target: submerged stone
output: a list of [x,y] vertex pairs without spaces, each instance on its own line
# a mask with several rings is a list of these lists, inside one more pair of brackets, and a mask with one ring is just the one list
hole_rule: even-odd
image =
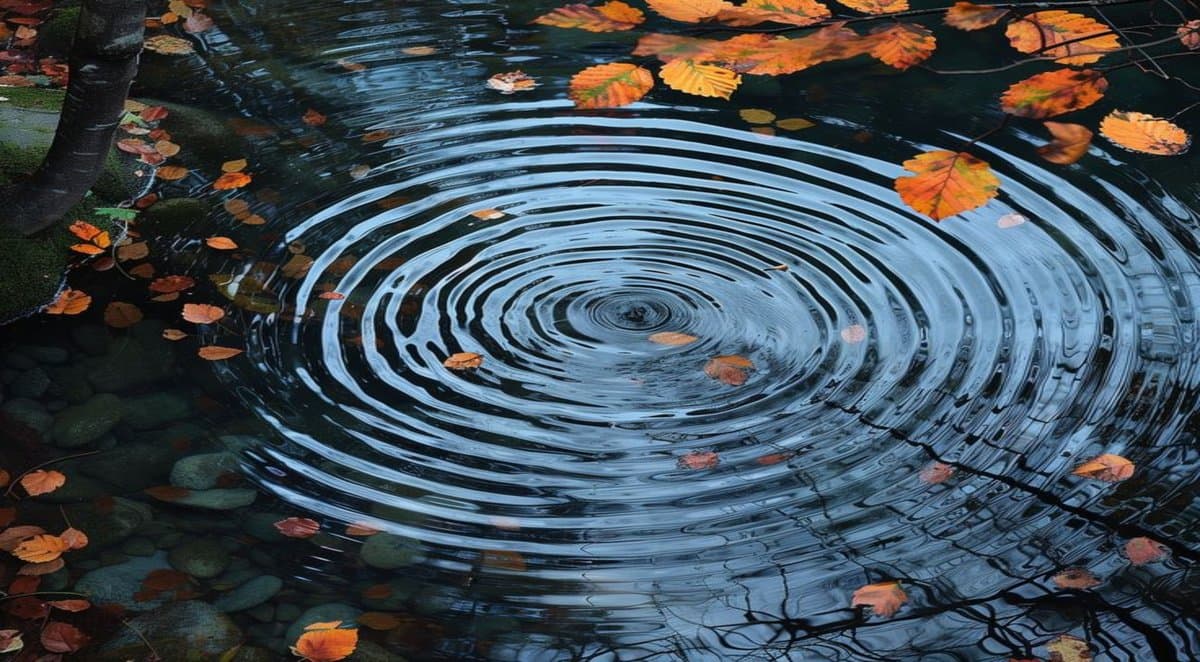
[[230,488],[226,489],[192,490],[185,495],[171,500],[171,504],[214,510],[231,510],[250,505],[254,502],[258,494],[256,490],[245,488]]
[[167,603],[173,597],[170,593],[152,597],[144,594],[138,595],[142,590],[142,583],[152,571],[170,569],[165,553],[160,552],[148,557],[134,557],[122,563],[102,567],[86,573],[76,582],[75,591],[87,595],[92,602],[98,605],[115,604],[132,611],[143,611],[156,608]]
[[188,417],[191,413],[191,406],[187,399],[181,395],[173,392],[157,392],[149,394],[125,398],[125,410],[124,421],[136,430],[143,430],[161,427],[171,422]]
[[170,481],[172,485],[195,490],[209,489],[216,486],[220,477],[228,473],[238,472],[239,466],[238,456],[230,452],[216,452],[187,456],[176,461],[170,473]]
[[159,653],[172,662],[208,662],[218,659],[222,654],[238,645],[242,638],[242,633],[229,617],[207,603],[195,600],[165,605],[130,620],[127,627],[120,630],[115,637],[103,645],[94,655],[97,662],[123,662],[130,659],[140,659],[145,656],[147,649],[139,634],[152,642]]
[[63,409],[55,417],[50,437],[57,446],[65,448],[77,448],[88,444],[109,432],[121,421],[124,412],[119,397],[108,393],[102,393],[94,396],[82,404]]
[[387,533],[379,533],[366,539],[360,551],[360,557],[365,564],[372,567],[382,569],[393,569],[408,566],[418,562],[423,559],[423,555],[417,543],[409,538]]
[[188,540],[171,550],[168,559],[172,567],[191,576],[203,579],[215,577],[221,574],[230,563],[230,555],[217,540],[201,538]]
[[26,398],[13,398],[0,405],[0,410],[10,418],[22,424],[40,434],[45,434],[53,424],[54,418],[45,408],[42,404],[34,400]]
[[235,612],[254,608],[268,601],[282,589],[284,583],[279,577],[264,575],[249,580],[217,598],[214,602],[215,607],[224,612]]

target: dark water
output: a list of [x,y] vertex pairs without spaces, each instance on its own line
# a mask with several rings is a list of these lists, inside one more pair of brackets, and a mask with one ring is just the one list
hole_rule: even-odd
[[[292,584],[361,607],[363,586],[390,582],[401,597],[386,609],[418,618],[425,633],[375,637],[411,659],[603,659],[986,660],[1047,655],[1043,644],[1064,632],[1090,641],[1098,660],[1200,659],[1197,602],[1197,299],[1200,295],[1195,160],[1142,160],[1100,143],[1076,167],[1049,166],[1032,153],[1044,139],[1034,124],[1007,129],[976,147],[1004,181],[998,200],[940,225],[907,211],[890,187],[903,159],[931,147],[951,148],[999,120],[988,98],[1009,79],[947,80],[850,64],[750,87],[726,104],[660,91],[631,109],[578,113],[561,97],[570,72],[629,52],[633,37],[570,35],[526,24],[541,9],[469,2],[231,3],[219,9],[206,58],[174,63],[172,84],[142,90],[276,127],[276,134],[245,139],[259,177],[243,196],[270,223],[240,228],[222,211],[191,235],[230,234],[245,248],[245,259],[202,258],[193,273],[221,275],[226,290],[260,295],[259,311],[243,310],[214,342],[246,347],[246,356],[218,364],[190,364],[182,384],[222,402],[207,414],[212,435],[253,430],[263,441],[245,452],[247,475],[280,502],[269,510],[314,517],[338,535],[341,522],[367,522],[394,535],[413,563],[392,571],[365,567],[350,536],[272,553]],[[850,608],[855,588],[899,578],[911,600],[891,619]],[[1100,453],[1122,454],[1138,465],[1134,478],[1116,485],[1072,477],[1074,467]],[[812,129],[760,136],[736,115],[745,106],[816,121]],[[526,96],[502,97],[482,87],[488,75],[517,67],[537,75],[544,86]],[[744,386],[725,386],[702,371],[709,357],[734,353],[755,363]],[[1120,549],[1136,535],[1166,543],[1173,559],[1133,568]],[[1103,582],[1087,592],[1058,589],[1050,577],[1073,566],[1087,569]],[[460,350],[485,356],[478,370],[452,373],[441,361]],[[917,474],[935,460],[958,469],[948,482],[929,486]],[[660,330],[689,333],[700,340],[674,348],[646,340]],[[708,450],[720,457],[711,469],[687,469],[679,458]],[[283,274],[290,248],[313,260],[305,272]],[[327,125],[309,130],[298,118],[310,106],[329,116]],[[1154,106],[1167,94],[1145,86],[1131,100]],[[997,224],[1011,212],[1029,219],[1013,228]],[[858,325],[866,339],[848,343],[843,332]],[[491,221],[470,214],[488,208],[505,214]],[[348,72],[338,58],[367,65]]]

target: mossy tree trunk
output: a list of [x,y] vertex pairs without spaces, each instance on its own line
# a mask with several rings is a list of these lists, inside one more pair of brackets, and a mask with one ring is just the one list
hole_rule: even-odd
[[31,235],[57,222],[95,183],[104,167],[116,129],[123,114],[124,101],[135,74],[143,42],[146,0],[83,0],[75,37],[69,56],[70,78],[54,140],[43,162],[30,179],[8,191],[4,198],[3,224],[6,230]]

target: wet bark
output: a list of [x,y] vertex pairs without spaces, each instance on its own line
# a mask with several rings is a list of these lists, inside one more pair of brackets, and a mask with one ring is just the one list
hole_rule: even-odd
[[31,235],[55,223],[93,186],[104,168],[130,85],[135,75],[143,41],[146,0],[83,0],[75,37],[69,56],[70,78],[56,134],[46,157],[30,179],[1,196],[3,224],[7,230]]

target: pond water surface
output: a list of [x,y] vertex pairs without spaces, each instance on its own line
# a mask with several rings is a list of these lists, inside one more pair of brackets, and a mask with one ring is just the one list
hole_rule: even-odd
[[[235,256],[199,253],[183,238],[172,261],[199,277],[219,273],[217,290],[255,297],[205,340],[245,348],[246,355],[218,363],[197,362],[183,345],[165,379],[115,389],[123,399],[165,390],[187,399],[195,449],[235,444],[246,478],[263,493],[252,506],[214,517],[155,502],[180,529],[234,538],[265,518],[314,517],[327,531],[309,541],[276,540],[233,549],[256,571],[285,579],[278,602],[302,607],[332,602],[395,615],[405,624],[362,636],[411,659],[586,660],[997,660],[1047,655],[1045,643],[1065,633],[1089,641],[1098,660],[1199,659],[1197,523],[1198,258],[1196,161],[1139,158],[1098,142],[1078,165],[1058,168],[1035,158],[1036,126],[1013,125],[975,146],[1004,182],[995,202],[939,224],[908,211],[891,188],[903,160],[922,150],[954,146],[1000,121],[992,97],[1013,78],[948,79],[856,62],[748,85],[727,103],[659,91],[629,109],[579,112],[563,97],[567,77],[585,66],[627,56],[635,36],[570,34],[527,24],[546,7],[465,2],[246,2],[215,5],[218,29],[204,35],[204,58],[151,60],[135,94],[187,104],[270,128],[242,138],[256,184],[210,199],[245,198],[268,224],[241,226],[219,208],[182,236],[230,235],[242,246]],[[890,619],[850,607],[856,588],[899,579],[910,600]],[[1138,466],[1134,478],[1115,485],[1072,476],[1075,466],[1101,453],[1122,454]],[[737,114],[748,106],[815,122],[812,128],[761,135]],[[8,332],[18,341],[71,335],[95,321],[34,319]],[[488,76],[518,67],[536,75],[543,87],[509,98],[484,88]],[[717,355],[743,355],[755,366],[737,387],[707,377],[703,366]],[[1133,567],[1120,550],[1138,535],[1166,544],[1171,560]],[[279,647],[287,619],[239,614],[252,642]],[[1064,590],[1051,578],[1069,568],[1085,568],[1102,582],[1090,590]],[[1170,93],[1129,82],[1131,98],[1152,112]],[[442,361],[464,350],[484,356],[476,370],[448,371]],[[952,479],[931,485],[919,473],[936,461],[956,468]],[[699,340],[675,347],[647,340],[654,332],[686,332]],[[364,523],[387,532],[367,539],[342,534],[345,523]],[[176,307],[147,305],[146,313],[176,327]],[[319,128],[298,119],[308,107],[329,117]],[[120,445],[154,433],[116,428]],[[165,479],[129,480],[135,491]]]

